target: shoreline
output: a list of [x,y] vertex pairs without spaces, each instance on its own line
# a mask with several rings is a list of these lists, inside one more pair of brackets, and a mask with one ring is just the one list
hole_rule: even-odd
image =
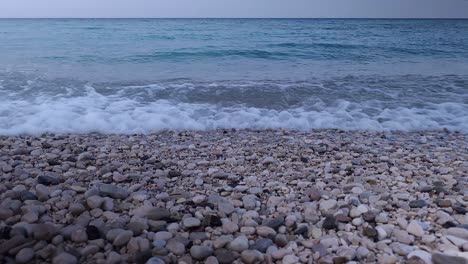
[[383,131],[323,129],[300,131],[286,129],[248,130],[219,129],[204,131],[182,131],[166,130],[145,135],[97,134],[84,134],[0,136],[0,262],[105,263],[317,263],[400,263],[409,259],[415,263],[447,263],[450,258],[468,259],[468,137],[466,133],[443,131]]

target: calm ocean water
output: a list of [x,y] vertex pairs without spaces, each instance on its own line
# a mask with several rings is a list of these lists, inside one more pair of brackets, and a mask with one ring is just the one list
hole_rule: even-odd
[[274,19],[57,19],[53,20],[0,20],[0,134],[75,133],[95,132],[112,133],[143,133],[166,129],[266,128],[286,128],[301,129],[326,128],[388,130],[429,130],[446,128],[468,133],[468,20],[374,20]]

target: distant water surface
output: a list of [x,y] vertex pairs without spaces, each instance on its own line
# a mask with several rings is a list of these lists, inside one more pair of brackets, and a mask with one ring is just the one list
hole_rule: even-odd
[[468,20],[278,19],[4,19],[0,21],[0,135],[51,133],[146,133],[163,129],[272,128],[310,129],[325,128],[387,130],[430,130],[446,128],[468,133]]

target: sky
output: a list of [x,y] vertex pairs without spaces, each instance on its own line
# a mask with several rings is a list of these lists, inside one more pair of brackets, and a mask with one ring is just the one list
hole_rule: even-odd
[[0,17],[9,18],[13,17],[22,18],[32,17],[37,18],[57,17],[61,18],[72,17],[98,17],[102,18],[115,17],[197,17],[315,17],[335,18],[344,17],[348,18],[361,17],[379,18],[383,17],[398,18],[468,18],[468,0],[0,0]]

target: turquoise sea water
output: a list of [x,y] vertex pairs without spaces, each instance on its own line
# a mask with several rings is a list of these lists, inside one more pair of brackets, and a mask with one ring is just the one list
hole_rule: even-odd
[[266,128],[283,128],[301,129],[326,128],[388,130],[405,130],[448,129],[468,132],[468,20],[401,20],[325,19],[31,19],[0,19],[0,134],[75,133],[95,132],[112,133],[146,133],[163,129]]

